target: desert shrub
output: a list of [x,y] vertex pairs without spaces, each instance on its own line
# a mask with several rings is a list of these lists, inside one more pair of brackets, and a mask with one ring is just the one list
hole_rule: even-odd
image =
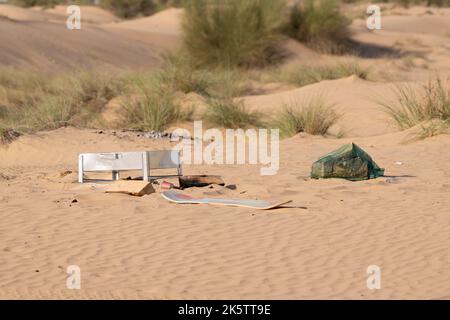
[[338,79],[354,75],[362,79],[367,79],[369,72],[368,68],[364,68],[356,63],[341,63],[333,65],[316,66],[308,65],[302,65],[296,68],[294,68],[286,72],[278,72],[276,78],[280,81],[299,86],[303,86],[326,80],[331,80]]
[[351,21],[339,11],[338,3],[334,0],[321,0],[317,1],[311,0],[306,0],[304,3],[297,2],[292,8],[289,23],[287,27],[287,32],[293,37],[301,41],[306,43],[315,48],[328,53],[338,53],[344,50],[347,45],[349,35],[349,31],[348,27]]
[[185,12],[183,27],[185,36],[184,41],[184,46],[192,61],[198,65],[221,66],[245,66],[265,63],[274,58],[275,51],[275,44],[278,38],[278,31],[282,22],[284,0],[225,0],[221,1],[199,0],[187,0],[184,2]]
[[214,81],[212,73],[202,69],[194,69],[187,57],[180,55],[172,55],[167,58],[167,66],[160,71],[156,73],[156,78],[167,86],[171,86],[174,91],[179,91],[185,93],[195,92],[202,95],[206,95],[210,87]]
[[[147,16],[152,14],[169,6],[179,6],[182,0],[100,0],[99,5],[106,9],[111,11],[117,15],[124,18],[132,18],[138,16]],[[76,4],[79,5],[92,5],[96,4],[96,1],[90,0],[10,0],[7,2],[17,5],[25,7],[39,6],[48,7],[52,7],[56,5]]]
[[423,139],[449,132],[450,130],[450,124],[448,121],[444,121],[439,119],[431,119],[433,120],[426,121],[420,124],[419,129],[420,127],[420,131],[416,132],[416,138],[421,139]]
[[349,62],[347,63],[340,63],[336,65],[333,74],[334,74],[339,78],[347,77],[353,75],[354,75],[361,79],[368,79],[369,75],[369,69],[362,66],[355,62]]
[[69,96],[71,95],[85,107],[94,112],[97,113],[101,112],[104,106],[114,97],[120,95],[123,91],[121,87],[121,80],[119,75],[114,75],[108,72],[99,72],[81,71],[67,77],[62,77],[54,79],[52,85],[57,95]]
[[36,131],[50,129],[48,130],[55,129],[69,125],[76,124],[73,121],[78,112],[76,105],[76,101],[72,97],[50,96],[36,103],[33,107],[24,109],[21,116],[23,117],[21,123],[31,131]]
[[61,0],[14,0],[10,1],[7,1],[15,5],[23,6],[26,7],[39,6],[48,7],[52,7],[59,4],[63,4],[67,3],[67,1]]
[[0,105],[1,113],[0,118],[9,125],[24,131],[35,131],[49,129],[55,129],[59,127],[68,125],[81,126],[87,126],[102,110],[105,104],[120,91],[116,77],[106,73],[79,72],[72,74],[52,77],[31,71],[10,69],[1,69],[0,74]]
[[182,111],[180,106],[175,103],[173,92],[162,86],[158,82],[154,82],[150,85],[142,82],[137,87],[137,95],[128,96],[123,100],[122,105],[124,112],[124,120],[123,124],[128,128],[149,131],[162,131],[175,122],[185,120],[191,115],[192,109],[186,113]]
[[26,7],[40,6],[43,7],[53,7],[57,5],[67,5],[71,4],[84,5],[90,5],[94,4],[94,1],[90,0],[9,0],[6,2],[16,5]]
[[429,6],[446,7],[450,7],[450,0],[427,0],[426,3]]
[[162,69],[154,74],[157,80],[173,90],[185,93],[195,92],[206,97],[214,96],[221,93],[236,95],[240,92],[240,79],[239,74],[236,70],[224,68],[204,69],[206,68],[194,68],[193,64],[187,56],[183,54],[175,54],[167,57],[166,62],[166,66]]
[[331,126],[335,124],[340,117],[334,110],[332,105],[326,104],[321,97],[316,97],[305,103],[300,103],[297,101],[284,105],[282,110],[276,120],[274,126],[280,129],[281,136],[286,137],[292,136],[298,133],[303,132],[314,135],[325,135]]
[[232,129],[252,127],[261,125],[260,114],[256,112],[249,111],[242,100],[237,100],[230,97],[218,97],[214,98],[210,98],[207,102],[208,108],[204,116],[205,120],[211,124],[227,128],[234,128]]
[[23,123],[24,117],[24,111],[28,108],[34,106],[36,102],[41,100],[45,97],[49,84],[49,76],[29,70],[19,70],[12,68],[1,68],[0,71],[0,107],[1,111],[0,117],[3,123],[8,126],[15,126],[19,121]]
[[48,75],[32,70],[26,70],[4,67],[0,68],[0,87],[8,89],[16,89],[29,92],[31,90],[36,90],[36,88],[40,87],[44,84],[47,83],[49,78]]
[[384,0],[381,2],[388,3],[394,3],[406,8],[410,7],[413,4],[419,4],[420,2],[420,0]]
[[25,117],[28,127],[33,130],[54,129],[63,126],[71,125],[74,126],[85,127],[100,114],[106,104],[115,96],[120,92],[116,77],[108,73],[83,71],[73,74],[57,77],[52,79],[47,87],[43,98],[35,102],[34,106],[26,108]]
[[392,101],[381,101],[380,104],[384,107],[386,111],[396,123],[401,130],[407,129],[417,125],[432,121],[432,128],[425,124],[423,128],[432,130],[438,122],[440,126],[445,125],[450,125],[450,90],[445,88],[441,80],[437,78],[429,81],[418,95],[412,87],[405,85],[400,85],[395,87],[394,91],[396,99]]
[[113,12],[118,16],[125,18],[131,18],[135,17],[139,15],[149,15],[155,12],[156,8],[156,3],[152,0],[101,0],[101,6]]
[[182,0],[101,0],[100,5],[116,14],[117,16],[128,19],[129,18],[133,18],[139,16],[147,16],[152,14],[169,6],[179,5]]

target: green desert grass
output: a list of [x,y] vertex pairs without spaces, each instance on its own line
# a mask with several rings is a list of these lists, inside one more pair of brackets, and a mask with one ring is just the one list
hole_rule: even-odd
[[[212,68],[195,68],[189,57],[183,52],[167,57],[167,66],[149,77],[147,84],[153,82],[152,87],[153,85],[164,89],[159,91],[171,92],[173,94],[178,92],[187,93],[194,92],[201,95],[205,98],[206,106],[204,117],[206,121],[212,124],[227,128],[239,128],[243,127],[256,126],[260,124],[260,117],[259,113],[248,111],[242,100],[234,99],[236,97],[244,93],[246,87],[242,75],[242,70],[220,66]],[[186,119],[186,115],[180,118]],[[174,121],[180,120],[175,117]],[[192,114],[192,110],[187,112]]]
[[326,53],[340,53],[345,50],[350,33],[348,28],[351,22],[349,18],[342,14],[339,8],[338,2],[334,0],[306,0],[303,2],[298,2],[292,7],[289,22],[286,28],[288,34],[299,41],[307,43],[312,47]]
[[323,52],[332,53],[342,53],[349,50],[349,27],[351,20],[340,11],[339,4],[336,0],[307,0],[302,2],[298,1],[289,6],[287,0],[225,0],[218,2],[206,0],[186,0],[184,4],[185,10],[183,25],[184,33],[184,48],[192,61],[198,66],[220,66],[233,67],[264,66],[279,61],[284,55],[277,46],[284,33]]
[[317,66],[311,65],[302,65],[293,68],[287,71],[282,71],[278,70],[272,73],[273,77],[272,80],[288,83],[299,87],[311,84],[325,80],[334,80],[354,75],[362,79],[368,79],[369,73],[369,69],[362,66],[355,62],[346,62],[330,65]]
[[131,18],[142,15],[145,16],[149,15],[157,11],[157,5],[155,1],[143,0],[101,0],[100,4],[102,7],[111,11],[118,16],[126,19]]
[[121,104],[123,108],[123,120],[122,124],[125,128],[132,129],[136,129],[148,131],[162,131],[175,122],[189,120],[192,115],[193,109],[182,110],[181,106],[175,102],[174,92],[166,87],[163,83],[157,81],[154,77],[151,82],[142,82],[135,87],[135,90],[124,97]]
[[[133,18],[140,16],[146,16],[150,15],[167,8],[171,6],[179,6],[182,1],[180,0],[100,0],[100,6],[106,9],[111,11],[118,16],[126,19]],[[88,0],[84,0],[85,2],[89,2]]]
[[207,99],[207,109],[205,113],[204,118],[208,123],[222,127],[235,129],[239,128],[256,127],[261,125],[261,116],[258,112],[250,111],[247,108],[243,100],[235,99],[230,96],[226,97],[216,97]]
[[280,133],[282,137],[289,137],[299,133],[304,132],[313,135],[324,135],[328,133],[329,128],[337,122],[340,116],[334,109],[332,105],[326,103],[321,96],[317,96],[306,102],[300,103],[298,100],[284,105],[274,124],[275,127],[280,129]]
[[[112,12],[118,16],[124,18],[133,18],[139,16],[147,16],[172,6],[178,6],[183,1],[179,0],[98,0],[98,5]],[[95,1],[89,0],[9,0],[8,3],[25,7],[39,6],[46,7],[52,7],[56,5],[67,5],[71,4],[84,5],[93,5]]]
[[9,3],[20,6],[28,7],[35,6],[52,7],[58,4],[61,4],[66,2],[62,0],[10,0]]
[[[82,71],[68,74],[52,76],[28,70],[20,70],[5,68],[0,70],[0,124],[5,128],[11,128],[24,132],[32,132],[55,129],[66,126],[87,127],[101,126],[101,114],[106,104],[115,97],[121,98],[124,114],[123,127],[147,130],[162,130],[174,122],[188,120],[193,114],[193,108],[180,108],[175,98],[181,92],[185,93],[194,92],[202,95],[216,107],[222,102],[227,102],[241,92],[239,75],[236,71],[224,69],[194,69],[184,61],[172,60],[165,68],[154,72],[142,73],[133,72],[115,74],[109,73]],[[252,120],[241,115],[246,113],[240,106],[230,110],[223,106],[221,110],[227,113],[224,119],[234,111],[234,115],[226,125],[232,125],[233,119],[241,123]],[[233,102],[226,106],[235,106]]]
[[0,70],[0,120],[3,124],[24,132],[33,132],[42,130],[53,129],[69,125],[85,127],[89,125],[92,120],[100,114],[104,106],[110,99],[118,94],[120,87],[116,81],[115,76],[107,73],[82,71],[60,76],[52,76],[27,70],[6,69]]
[[[16,5],[26,7],[38,6],[43,7],[53,7],[56,5],[67,5],[71,4],[84,5],[93,5],[92,1],[88,0],[70,0],[72,1],[64,0],[9,0],[6,2]],[[125,0],[127,1],[123,1],[125,6],[127,2],[129,5],[130,3],[135,2],[141,1],[143,2],[147,0]],[[100,3],[109,2],[106,0],[101,0]]]
[[179,52],[165,57],[166,63],[164,67],[158,70],[149,72],[130,72],[124,75],[122,78],[125,91],[137,87],[139,87],[146,83],[149,85],[158,85],[176,93],[196,93],[206,98],[219,95],[230,95],[237,96],[243,93],[245,89],[245,84],[242,78],[241,70],[233,68],[196,68],[188,56],[183,52]]
[[170,55],[166,58],[167,65],[162,69],[154,74],[156,78],[174,91],[186,93],[194,92],[203,96],[209,97],[224,93],[228,95],[238,96],[242,91],[241,76],[240,72],[236,69],[220,67],[214,68],[195,68],[191,59],[185,53],[182,52]]
[[394,88],[395,99],[391,101],[379,101],[386,111],[396,123],[400,130],[404,130],[415,126],[420,125],[422,129],[421,135],[426,136],[437,134],[445,130],[450,124],[450,90],[446,88],[440,78],[429,81],[419,92],[408,85],[399,85]]
[[7,129],[7,128],[4,124],[0,122],[0,137],[3,137]]
[[205,0],[187,0],[184,2],[185,12],[183,24],[184,36],[184,46],[192,61],[203,66],[223,66],[227,67],[257,65],[265,64],[273,58],[283,19],[285,0],[224,0],[220,2]]

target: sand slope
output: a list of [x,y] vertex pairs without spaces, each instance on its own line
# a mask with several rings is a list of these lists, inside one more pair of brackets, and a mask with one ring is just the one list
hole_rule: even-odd
[[390,100],[393,96],[393,91],[394,87],[384,84],[362,80],[353,75],[351,77],[335,80],[324,81],[293,90],[267,95],[245,97],[245,101],[249,107],[276,116],[277,114],[284,105],[295,105],[296,102],[300,108],[302,104],[315,99],[321,99],[334,108],[342,116],[334,129],[338,131],[341,128],[346,130],[349,136],[370,136],[377,135],[389,132],[397,131],[396,127],[390,121],[386,113],[377,101]]
[[[0,4],[0,16],[6,17],[12,20],[17,21],[66,21],[68,17],[67,10],[68,6],[58,5],[51,8],[36,7],[24,8],[6,4]],[[119,21],[120,19],[116,17],[110,12],[94,6],[80,6],[82,22],[89,23],[109,23]]]
[[60,15],[49,13],[51,12],[46,12],[39,10],[32,10],[27,8],[23,8],[11,5],[5,4],[0,4],[0,17],[6,18],[10,20],[17,21],[49,21],[54,20],[61,21],[64,19]]
[[[120,19],[110,12],[101,8],[93,6],[89,6],[85,5],[86,6],[80,6],[81,12],[81,16],[82,22],[99,24],[115,22],[120,21]],[[62,17],[64,20],[67,19],[68,15],[66,10],[68,6],[58,5],[52,8],[41,8],[37,7],[33,8],[34,10],[41,11]]]
[[77,68],[106,67],[141,69],[147,69],[162,65],[160,55],[168,50],[174,50],[178,48],[180,43],[180,20],[182,9],[169,9],[145,18],[122,22],[112,14],[99,8],[88,6],[81,6],[82,21],[81,30],[68,30],[66,26],[67,14],[65,5],[47,9],[39,8],[26,9],[8,5],[0,5],[0,65],[37,68],[41,70],[60,70]]
[[107,67],[134,68],[150,68],[160,65],[161,60],[152,46],[142,44],[121,35],[113,34],[94,26],[82,25],[82,30],[68,30],[64,22],[56,23],[29,21],[25,23],[19,23],[0,18],[0,64],[24,67],[34,67],[40,70],[50,70],[59,71],[72,68]]
[[183,9],[170,8],[155,14],[151,16],[127,21],[123,21],[114,25],[118,27],[134,30],[160,33],[170,35],[181,35],[181,21],[183,13]]
[[166,51],[173,51],[179,48],[181,43],[181,22],[183,11],[183,9],[169,8],[151,16],[132,20],[115,23],[111,23],[103,24],[102,27],[113,32],[124,35],[144,43],[156,46]]

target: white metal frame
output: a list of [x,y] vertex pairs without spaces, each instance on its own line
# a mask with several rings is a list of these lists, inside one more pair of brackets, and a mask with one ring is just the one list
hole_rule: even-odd
[[181,157],[180,151],[174,150],[165,150],[163,151],[124,152],[96,153],[87,153],[79,154],[78,161],[78,182],[82,183],[87,180],[93,180],[84,178],[84,172],[111,172],[113,181],[118,180],[120,171],[141,170],[144,182],[155,178],[170,177],[167,175],[150,177],[150,171],[157,169],[166,169],[177,168],[177,175],[171,176],[182,176]]

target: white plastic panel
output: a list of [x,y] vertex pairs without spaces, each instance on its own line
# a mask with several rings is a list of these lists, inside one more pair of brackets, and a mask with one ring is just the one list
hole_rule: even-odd
[[163,169],[178,168],[180,165],[180,160],[179,151],[175,150],[169,150],[167,151],[151,151],[147,152],[149,161],[149,169]]
[[118,152],[116,153],[95,153],[81,154],[82,160],[83,171],[104,171],[137,170],[143,170],[144,157],[145,153],[141,152]]

